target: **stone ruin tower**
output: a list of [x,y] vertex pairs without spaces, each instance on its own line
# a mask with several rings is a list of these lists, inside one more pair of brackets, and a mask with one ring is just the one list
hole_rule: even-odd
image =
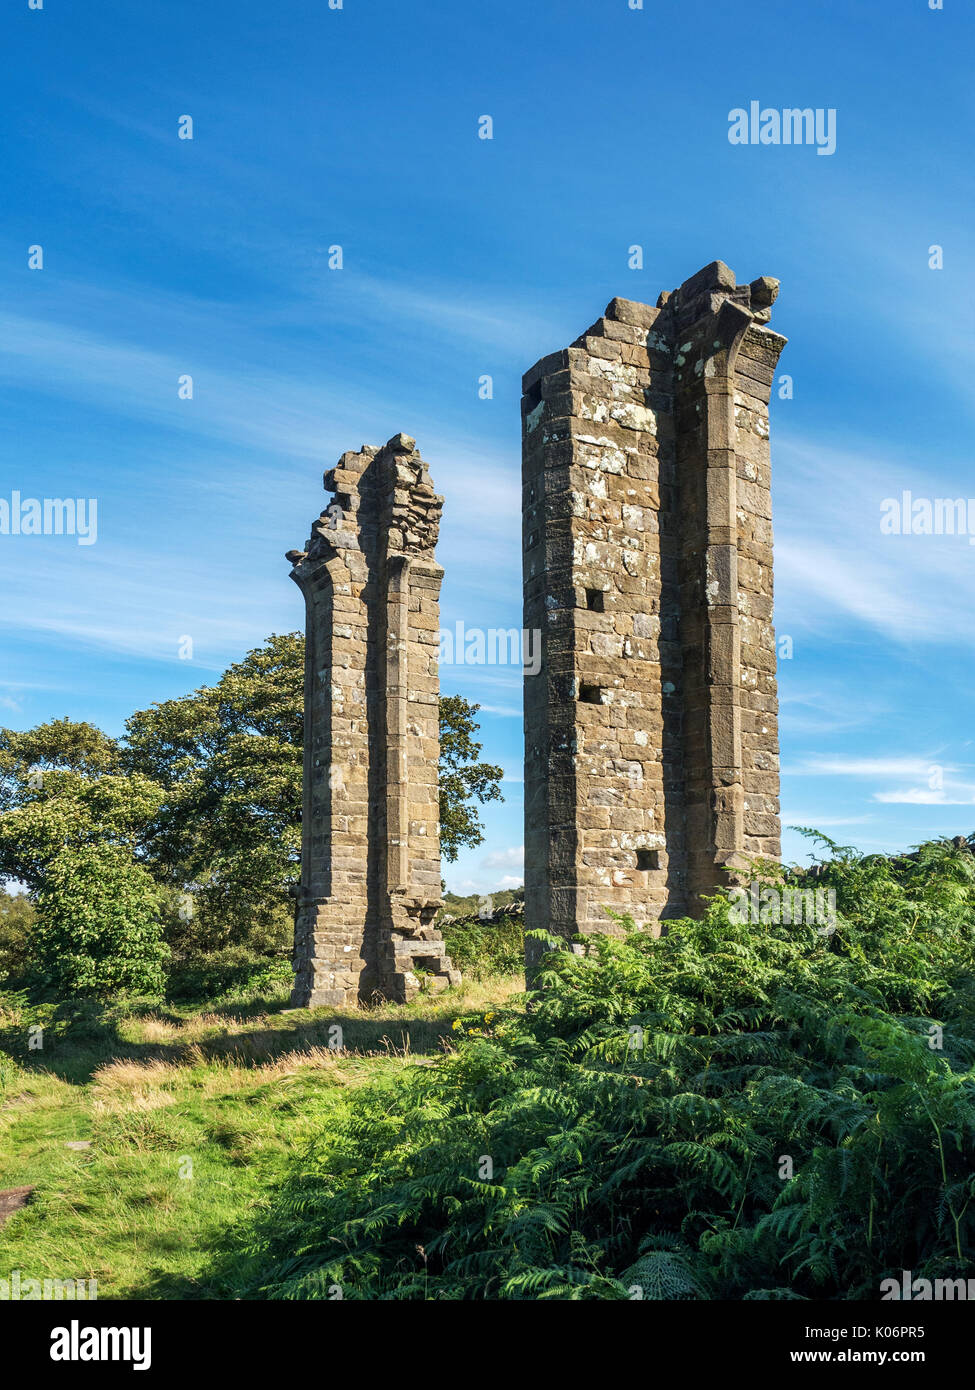
[[780,856],[775,638],[772,623],[772,535],[770,499],[769,402],[774,373],[785,339],[767,327],[779,282],[763,277],[740,287],[726,265],[715,261],[651,306],[619,298],[573,345],[540,360],[523,378],[524,627],[541,631],[542,669],[525,680],[525,777],[526,925],[564,936],[614,929],[607,908],[649,923],[701,911],[701,897],[730,881],[726,870],[741,856]]
[[427,973],[434,989],[460,982],[432,920],[441,904],[438,774],[439,744],[439,594],[443,571],[434,558],[442,505],[413,439],[400,433],[382,447],[346,453],[323,480],[335,498],[315,522],[305,550],[287,552],[306,603],[305,717],[301,880],[297,890],[294,1005],[347,1007],[376,998],[405,1002],[419,990],[418,970]]

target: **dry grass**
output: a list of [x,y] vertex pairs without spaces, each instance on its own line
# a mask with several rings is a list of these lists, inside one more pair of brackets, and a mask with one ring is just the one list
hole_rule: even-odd
[[131,1036],[133,1041],[140,1041],[148,1043],[158,1043],[171,1042],[178,1038],[185,1025],[177,1021],[163,1019],[156,1015],[150,1014],[129,1021],[129,1026],[124,1029],[124,1033]]
[[149,1111],[174,1104],[177,1099],[177,1088],[182,1082],[183,1069],[177,1065],[159,1060],[143,1062],[120,1059],[96,1069],[92,1079],[92,1108],[95,1113]]

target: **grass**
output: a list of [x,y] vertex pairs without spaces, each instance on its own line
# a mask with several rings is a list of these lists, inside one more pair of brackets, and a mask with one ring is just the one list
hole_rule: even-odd
[[[218,1298],[235,1296],[208,1273],[214,1253],[232,1251],[270,1190],[330,1114],[354,1103],[355,1088],[448,1050],[455,1017],[501,1005],[524,987],[520,976],[480,981],[408,1004],[357,1011],[290,1010],[283,995],[213,1001],[202,1008],[147,1003],[32,1005],[21,995],[0,994],[0,1189],[32,1185],[32,1200],[0,1226],[0,1278],[19,1268],[22,1278],[95,1279],[100,1298]],[[66,1144],[89,1141],[90,1147],[72,1150]]]

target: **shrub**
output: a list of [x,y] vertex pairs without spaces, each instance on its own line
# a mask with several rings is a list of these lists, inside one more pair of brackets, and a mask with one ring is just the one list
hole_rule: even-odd
[[243,947],[236,946],[174,962],[168,974],[166,989],[166,997],[174,1001],[212,1000],[220,996],[249,994],[255,991],[276,991],[293,982],[293,971],[290,960],[284,957],[271,957],[259,955]]
[[345,1298],[420,1299],[630,1298],[780,1298],[877,1299],[881,1280],[906,1268],[925,1278],[975,1275],[975,1181],[968,1158],[975,1143],[975,902],[971,854],[941,842],[910,860],[891,862],[834,847],[819,876],[837,891],[838,918],[832,936],[811,925],[751,925],[735,921],[720,895],[701,921],[681,920],[659,939],[627,922],[623,937],[589,936],[581,956],[565,949],[547,955],[529,1013],[464,1019],[452,1055],[361,1089],[345,1119],[318,1133],[277,1195],[251,1246],[265,1275],[251,1296],[323,1299],[337,1283]]
[[34,926],[36,915],[34,906],[26,894],[13,895],[0,889],[0,979],[19,980],[24,976],[28,966],[31,934]]
[[496,922],[482,920],[474,916],[443,924],[442,931],[447,950],[453,964],[469,979],[480,980],[495,975],[506,975],[521,972],[524,967],[524,933],[522,917],[506,915]]
[[70,846],[50,860],[42,887],[37,895],[38,919],[32,952],[44,984],[62,995],[103,995],[119,991],[153,995],[161,994],[164,980],[162,965],[167,952],[160,939],[159,893],[149,874],[132,859],[125,846],[87,843]]

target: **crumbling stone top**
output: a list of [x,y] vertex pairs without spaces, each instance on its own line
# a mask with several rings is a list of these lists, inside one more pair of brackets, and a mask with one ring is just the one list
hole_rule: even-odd
[[780,281],[768,276],[758,277],[747,285],[737,286],[733,272],[722,261],[715,261],[695,274],[675,290],[662,292],[655,307],[619,297],[610,300],[603,319],[650,331],[665,310],[679,324],[695,320],[705,313],[714,313],[728,300],[748,311],[756,324],[768,324],[772,307],[779,293]]
[[[576,338],[569,347],[544,357],[523,375],[522,388],[525,394],[536,387],[540,379],[571,366],[573,349],[592,350],[592,338],[606,338],[630,344],[641,343],[665,354],[671,353],[673,336],[717,313],[726,304],[736,306],[755,327],[767,330],[772,307],[779,293],[779,280],[764,275],[745,285],[737,285],[735,275],[724,262],[714,261],[696,273],[675,290],[661,292],[655,306],[617,296],[609,302],[603,316]],[[776,334],[780,350],[787,340]]]
[[340,549],[360,549],[363,534],[383,537],[387,551],[433,555],[438,537],[444,497],[435,494],[429,471],[412,437],[399,432],[380,448],[364,445],[357,451],[343,453],[336,466],[324,473],[324,488],[334,496],[312,525],[312,533],[303,550],[289,550],[285,555],[294,567],[293,577],[300,583],[305,561],[323,561]]
[[673,291],[660,293],[658,307],[668,306],[675,315],[678,323],[694,320],[706,312],[716,312],[724,301],[731,300],[750,312],[756,322],[765,323],[769,320],[771,307],[778,295],[779,281],[771,277],[759,277],[747,285],[738,286],[733,271],[718,259],[702,269]]

